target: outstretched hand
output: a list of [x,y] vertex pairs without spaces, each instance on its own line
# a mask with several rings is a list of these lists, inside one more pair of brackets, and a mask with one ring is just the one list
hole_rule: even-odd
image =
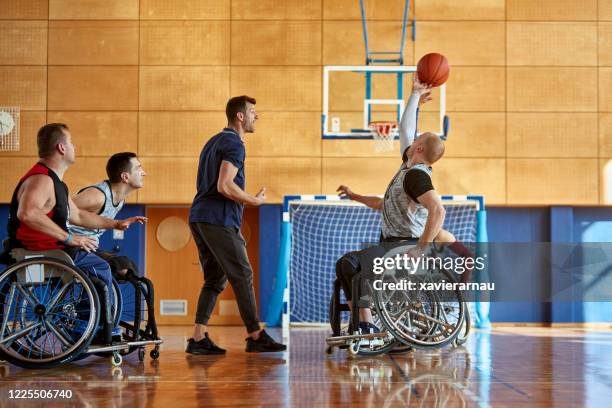
[[352,199],[354,195],[354,194],[351,189],[348,186],[342,185],[338,187],[336,191],[337,191],[340,198],[345,198]]
[[145,224],[148,220],[148,218],[143,216],[135,216],[123,220],[119,220],[116,224],[115,229],[122,230],[126,230],[132,224],[136,222],[141,224]]

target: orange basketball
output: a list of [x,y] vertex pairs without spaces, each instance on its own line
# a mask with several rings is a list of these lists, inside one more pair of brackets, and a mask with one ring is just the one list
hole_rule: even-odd
[[417,65],[417,72],[419,81],[432,86],[433,87],[437,87],[445,83],[449,77],[450,67],[446,58],[446,57],[438,53],[430,53],[423,56],[419,61]]

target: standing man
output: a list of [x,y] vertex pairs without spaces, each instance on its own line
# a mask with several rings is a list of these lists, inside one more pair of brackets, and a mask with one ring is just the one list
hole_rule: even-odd
[[227,351],[219,347],[210,339],[207,330],[207,325],[219,294],[225,289],[228,279],[234,291],[241,317],[247,329],[246,352],[276,352],[286,350],[286,346],[275,341],[260,327],[253,285],[253,272],[247,256],[245,241],[240,232],[244,204],[259,206],[265,201],[265,188],[261,189],[254,197],[245,192],[245,177],[244,170],[245,150],[244,139],[245,133],[254,133],[255,123],[258,118],[255,108],[256,99],[244,95],[230,99],[226,105],[227,127],[208,141],[201,152],[197,178],[197,191],[191,207],[189,219],[191,231],[199,252],[199,257],[205,281],[199,297],[193,338],[189,339],[186,352],[193,354],[223,354]]

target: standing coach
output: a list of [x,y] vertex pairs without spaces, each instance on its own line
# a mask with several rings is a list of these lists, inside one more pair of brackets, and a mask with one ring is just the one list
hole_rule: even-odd
[[286,346],[275,341],[260,327],[253,284],[253,271],[248,259],[245,241],[240,232],[244,204],[259,206],[265,201],[265,188],[261,189],[255,197],[244,192],[245,184],[244,164],[245,158],[244,137],[246,133],[254,133],[257,116],[254,98],[244,95],[229,99],[226,108],[228,126],[208,141],[205,145],[200,155],[197,179],[197,192],[191,205],[189,218],[190,228],[199,252],[199,258],[204,274],[204,283],[199,296],[193,337],[188,340],[186,352],[193,354],[224,354],[225,350],[217,346],[210,338],[207,331],[207,325],[219,294],[223,291],[229,281],[235,293],[241,317],[247,329],[246,352],[276,352],[286,350]]

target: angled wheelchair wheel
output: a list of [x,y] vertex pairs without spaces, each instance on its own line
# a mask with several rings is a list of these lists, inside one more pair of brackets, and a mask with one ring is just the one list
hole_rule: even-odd
[[[415,289],[416,290],[381,290],[374,293],[374,304],[384,326],[398,340],[406,345],[421,348],[434,348],[441,347],[453,341],[459,333],[465,318],[465,306],[462,295],[459,290],[450,290],[440,291]],[[414,282],[434,283],[455,281],[451,273],[443,269],[436,269],[425,273],[420,276],[399,276],[395,273],[383,279],[389,278],[396,282],[404,278]]]
[[469,308],[466,303],[464,307],[465,309],[465,318],[462,327],[454,341],[454,346],[460,346],[466,343],[471,329],[471,319],[470,315]]
[[89,345],[98,323],[100,307],[99,300],[91,280],[80,269],[53,258],[43,257],[35,257],[19,262],[11,266],[0,275],[0,350],[7,361],[25,368],[50,368],[70,361],[82,354]]

